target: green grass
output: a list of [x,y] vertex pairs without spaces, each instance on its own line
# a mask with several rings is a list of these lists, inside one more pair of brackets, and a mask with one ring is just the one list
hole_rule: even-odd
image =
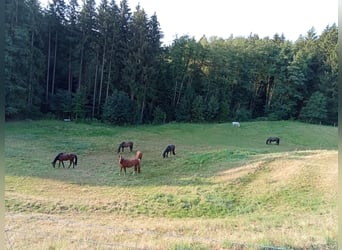
[[[155,218],[186,219],[197,218],[257,221],[263,228],[282,227],[295,212],[307,216],[321,216],[336,208],[336,200],[324,198],[324,193],[316,191],[315,184],[308,179],[294,181],[289,185],[272,190],[249,195],[249,188],[256,181],[267,177],[270,171],[268,164],[288,154],[291,159],[301,159],[315,153],[308,150],[337,150],[337,128],[289,121],[267,122],[250,122],[242,123],[240,128],[234,128],[229,124],[181,124],[177,123],[155,126],[150,125],[119,127],[96,123],[90,124],[56,121],[6,122],[5,134],[6,210],[15,213],[34,213],[66,215],[81,214],[97,214],[125,216],[132,218]],[[117,147],[122,140],[134,140],[134,153],[124,152],[124,157],[133,157],[135,150],[143,151],[142,174],[132,175],[130,168],[127,175],[119,175]],[[221,173],[230,169],[255,163],[263,160],[258,170],[227,182],[217,180]],[[79,161],[75,169],[52,168],[51,161],[61,151],[73,152],[78,155]],[[202,249],[203,244],[180,242],[174,244],[169,249]],[[165,147],[171,143],[176,145],[176,155],[163,159],[161,154]],[[265,141],[270,136],[277,136],[281,138],[280,145],[266,145]],[[334,243],[334,234],[325,237]],[[285,239],[282,244],[296,244]]]
[[[135,148],[144,152],[144,171],[152,171],[141,183],[143,185],[149,184],[153,185],[160,181],[160,176],[169,175],[182,175],[186,176],[191,173],[202,175],[214,174],[223,169],[230,166],[250,158],[254,155],[298,150],[317,149],[337,149],[337,128],[320,126],[294,122],[257,122],[243,123],[240,129],[233,128],[228,124],[170,124],[158,126],[148,126],[114,127],[101,124],[84,124],[53,121],[35,121],[31,122],[15,122],[6,124],[5,139],[6,173],[10,175],[19,175],[58,179],[75,183],[98,185],[109,185],[115,177],[116,185],[126,185],[126,181],[106,173],[117,170],[117,145],[124,140],[134,140]],[[77,180],[77,175],[59,176],[64,172],[53,171],[48,167],[56,154],[63,151],[74,152],[79,156],[79,166],[76,171],[87,172],[91,175],[89,181],[85,175],[83,180]],[[161,159],[161,154],[165,146],[170,143],[176,144],[177,157],[166,159]],[[275,135],[281,138],[280,146],[271,146],[265,144],[266,137]],[[93,177],[101,177],[102,182],[92,181]],[[173,182],[172,178],[168,178],[168,182]]]

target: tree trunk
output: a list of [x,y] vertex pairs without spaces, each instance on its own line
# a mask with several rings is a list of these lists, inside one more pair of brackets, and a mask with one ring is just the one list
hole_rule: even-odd
[[140,115],[140,119],[139,120],[141,124],[143,121],[144,112],[146,103],[146,91],[147,87],[145,83],[144,89],[144,93],[142,102],[141,107]]
[[109,90],[111,77],[111,67],[112,61],[110,58],[109,66],[109,70],[107,82],[106,91],[105,99],[105,103],[107,103],[108,98],[109,94]]
[[92,117],[93,119],[95,115],[95,111],[96,95],[97,83],[98,67],[98,57],[99,53],[97,49],[96,63],[95,70],[95,79],[94,81],[93,96],[92,113]]
[[50,75],[49,77],[50,67],[50,61],[51,53],[50,55],[51,45],[51,32],[49,28],[48,48],[48,54],[47,67],[47,71],[46,88],[46,102],[48,101],[49,91],[49,79]]
[[34,31],[32,31],[31,38],[31,47],[30,52],[31,50],[30,61],[29,77],[28,86],[28,101],[27,99],[28,105],[32,105],[33,103],[33,88],[32,84],[33,84],[32,78],[33,72],[33,63],[34,43]]
[[85,35],[83,31],[82,42],[81,52],[80,59],[79,75],[78,84],[78,89],[79,91],[81,87],[82,75],[83,60],[84,52],[84,44],[85,46],[84,37]]
[[98,111],[97,113],[99,116],[101,108],[102,90],[103,83],[104,67],[105,63],[106,49],[106,39],[105,37],[105,42],[103,51],[102,64],[101,72],[100,85],[99,90],[98,107]]
[[68,93],[71,94],[72,90],[72,74],[71,59],[72,61],[71,54],[71,45],[69,45],[69,55],[68,70]]
[[55,43],[54,58],[53,76],[52,82],[51,93],[53,95],[54,95],[55,81],[56,66],[57,58],[56,60],[57,54],[57,48],[58,40],[57,42],[58,37],[57,30],[56,32],[55,39]]

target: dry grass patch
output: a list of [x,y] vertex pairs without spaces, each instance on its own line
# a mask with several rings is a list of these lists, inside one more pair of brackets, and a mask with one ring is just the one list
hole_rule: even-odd
[[271,154],[260,156],[253,162],[246,165],[225,171],[219,174],[215,179],[216,182],[236,182],[247,176],[254,175],[259,175],[251,180],[245,188],[245,193],[253,195],[276,190],[286,186],[300,186],[307,185],[327,195],[336,195],[338,170],[337,163],[337,151],[319,150],[321,151],[299,151],[283,153]]

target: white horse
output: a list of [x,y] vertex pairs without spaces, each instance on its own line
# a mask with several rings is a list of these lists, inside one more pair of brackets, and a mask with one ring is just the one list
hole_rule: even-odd
[[240,123],[238,122],[232,122],[233,127],[240,127]]

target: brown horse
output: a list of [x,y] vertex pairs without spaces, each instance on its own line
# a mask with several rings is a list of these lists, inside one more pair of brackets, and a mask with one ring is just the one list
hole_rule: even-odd
[[143,155],[141,151],[138,150],[136,153],[136,154],[135,158],[141,160]]
[[52,166],[55,168],[56,161],[59,161],[59,166],[57,167],[60,167],[60,163],[62,163],[63,167],[64,168],[65,168],[64,163],[64,161],[69,161],[70,163],[68,168],[70,168],[71,164],[73,165],[73,169],[77,163],[77,156],[76,154],[68,153],[59,153],[52,162]]
[[134,173],[140,173],[140,159],[136,158],[132,159],[124,159],[120,153],[119,159],[120,171],[120,175],[123,169],[126,175],[126,168],[129,168],[134,166]]
[[130,152],[132,152],[133,148],[133,142],[131,141],[124,142],[126,141],[122,142],[121,142],[118,148],[118,153],[119,153],[121,152],[119,151],[124,152],[124,148],[127,147],[131,148],[130,149]]

